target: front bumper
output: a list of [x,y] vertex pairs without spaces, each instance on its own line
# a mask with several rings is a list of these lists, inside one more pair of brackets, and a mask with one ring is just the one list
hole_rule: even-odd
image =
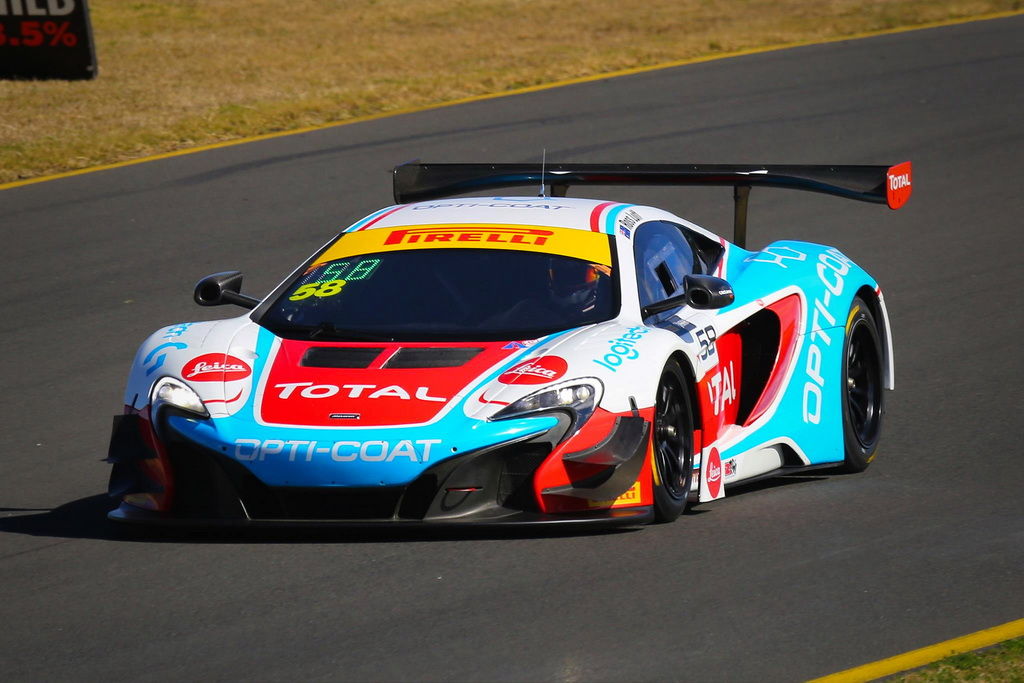
[[[115,521],[159,525],[190,526],[362,526],[383,525],[416,526],[495,526],[551,524],[639,525],[652,520],[652,507],[582,509],[563,513],[543,513],[538,505],[534,479],[538,467],[551,455],[552,445],[546,436],[528,437],[470,451],[434,464],[408,484],[395,486],[268,486],[237,460],[185,438],[160,420],[160,438],[146,438],[149,421],[137,414],[116,417],[109,460],[114,464],[109,489],[112,496],[133,500],[133,494],[147,496],[166,494],[164,505],[152,510],[124,502],[108,516]],[[644,454],[643,449],[615,461],[610,467],[635,478]],[[604,485],[583,482],[594,494],[574,490],[554,493],[593,499],[608,494]],[[154,468],[145,464],[159,460],[171,474],[166,485],[147,476]],[[587,450],[588,459],[596,449]]]

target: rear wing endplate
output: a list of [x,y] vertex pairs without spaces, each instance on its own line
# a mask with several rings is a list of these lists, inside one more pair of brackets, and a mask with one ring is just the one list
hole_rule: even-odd
[[732,186],[734,190],[734,243],[745,247],[748,197],[751,187],[787,188],[823,193],[851,199],[887,205],[891,209],[899,209],[910,197],[912,168],[910,161],[891,166],[847,165],[758,165],[622,164],[550,164],[522,163],[500,164],[470,163],[407,163],[394,168],[394,197],[397,203],[408,203],[500,188],[528,185],[547,186],[549,196],[564,197],[572,185],[698,186]]

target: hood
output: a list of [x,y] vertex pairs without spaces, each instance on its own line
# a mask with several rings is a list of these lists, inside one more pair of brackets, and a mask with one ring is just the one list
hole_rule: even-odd
[[271,425],[297,425],[315,427],[387,427],[431,422],[450,406],[465,388],[521,348],[520,344],[505,342],[448,343],[334,343],[282,340],[262,381],[255,408],[260,423]]

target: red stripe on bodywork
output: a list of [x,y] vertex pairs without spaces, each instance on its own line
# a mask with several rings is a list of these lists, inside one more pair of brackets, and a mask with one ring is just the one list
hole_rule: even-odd
[[727,258],[728,242],[723,238],[719,237],[719,240],[723,247],[723,253],[719,263],[716,268],[715,273],[715,277],[721,277],[724,271]]
[[225,403],[225,404],[233,402],[237,400],[242,396],[243,391],[244,390],[240,389],[237,395],[230,399],[211,399],[203,401],[205,404],[220,403]]
[[785,374],[792,361],[796,347],[797,330],[803,314],[800,297],[795,294],[786,297],[766,307],[778,316],[780,324],[780,341],[775,363],[760,399],[743,425],[749,426],[765,413],[777,397],[782,387]]
[[590,230],[594,232],[601,232],[600,225],[600,218],[605,209],[617,203],[615,202],[606,202],[598,205],[592,210],[590,217]]
[[489,404],[505,406],[510,405],[510,402],[504,401],[500,401],[492,400],[485,398],[486,391],[477,396],[477,400],[482,404]]
[[383,219],[404,208],[405,208],[405,205],[395,207],[395,208],[382,214],[376,218],[370,221],[356,230],[357,231],[364,230],[375,224]]

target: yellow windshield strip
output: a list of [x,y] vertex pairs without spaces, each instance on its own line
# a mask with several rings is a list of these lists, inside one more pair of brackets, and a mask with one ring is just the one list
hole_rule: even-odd
[[391,251],[446,248],[515,250],[566,256],[608,266],[612,264],[608,235],[567,228],[528,225],[472,223],[468,224],[433,224],[404,226],[346,233],[320,256],[315,265],[352,256]]

